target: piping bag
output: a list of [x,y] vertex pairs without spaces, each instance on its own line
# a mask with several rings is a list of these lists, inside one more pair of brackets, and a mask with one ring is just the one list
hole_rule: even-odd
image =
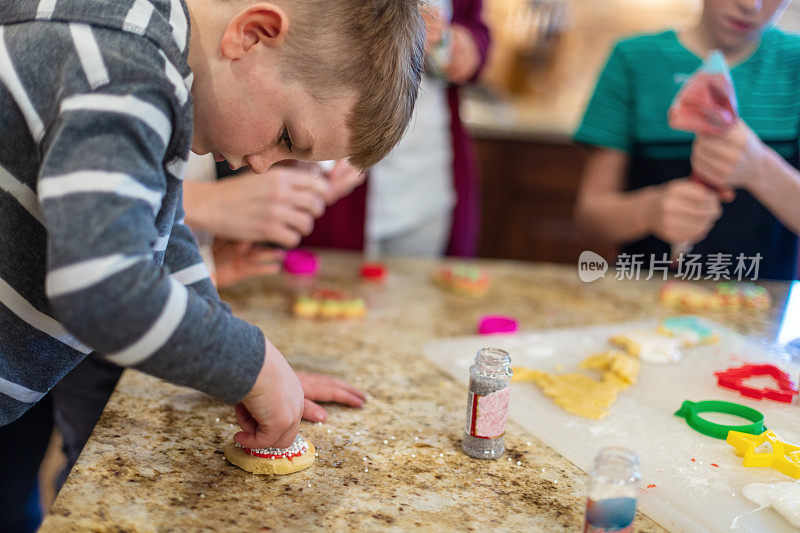
[[[736,97],[728,66],[722,53],[718,50],[712,50],[699,69],[692,74],[683,84],[668,110],[668,124],[672,129],[699,134],[722,135],[735,123],[738,117]],[[673,263],[683,254],[689,253],[694,245],[690,242],[671,244],[671,259]],[[708,182],[692,170],[689,179],[717,192],[720,190]]]

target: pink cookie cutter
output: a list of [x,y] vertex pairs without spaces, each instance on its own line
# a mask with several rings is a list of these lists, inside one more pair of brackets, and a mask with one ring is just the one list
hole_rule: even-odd
[[284,260],[284,270],[288,273],[297,276],[313,276],[317,274],[319,269],[319,262],[315,253],[305,250],[291,250],[286,252]]
[[478,332],[480,335],[499,334],[511,334],[518,331],[518,321],[512,317],[503,315],[485,315],[480,318],[478,326]]

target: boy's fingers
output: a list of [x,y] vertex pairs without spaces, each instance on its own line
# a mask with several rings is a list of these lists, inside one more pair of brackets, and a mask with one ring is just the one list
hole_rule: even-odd
[[313,422],[324,422],[327,418],[327,411],[321,406],[307,398],[304,400],[304,406],[303,419]]
[[256,433],[257,423],[247,408],[241,402],[236,404],[235,409],[237,420],[241,428],[248,433]]
[[314,227],[314,218],[307,212],[290,208],[287,208],[281,217],[284,223],[304,236],[306,236],[312,232]]
[[353,407],[362,407],[364,400],[353,393],[345,389],[337,387],[332,387],[327,391],[326,398],[328,399],[318,399],[321,401],[333,402]]
[[248,279],[253,277],[274,275],[280,272],[282,265],[275,263],[270,263],[268,264],[250,264],[243,267],[239,273],[241,280]]
[[245,447],[252,449],[256,449],[270,447],[278,447],[276,444],[276,439],[274,435],[270,433],[267,433],[259,429],[253,433],[243,431],[239,432],[234,435],[234,441]]
[[329,376],[318,374],[298,372],[298,376],[304,384],[304,392],[307,398],[321,402],[334,402],[356,407],[360,407],[366,399],[366,394],[352,386],[339,379]]
[[724,188],[719,190],[719,197],[721,201],[725,203],[729,203],[735,200],[736,196],[736,193],[733,189]]
[[707,177],[704,173],[697,181],[691,181],[685,182],[675,189],[678,194],[682,197],[697,202],[706,203],[717,199],[717,193],[714,188],[717,186],[716,179]]
[[357,394],[338,385],[332,383],[318,382],[305,394],[308,399],[319,402],[332,402],[355,407],[359,407],[363,405],[364,399]]
[[363,401],[366,401],[367,397],[366,393],[359,390],[349,384],[338,379],[334,378],[337,385],[342,388],[346,390]]
[[325,202],[322,196],[316,193],[306,189],[294,191],[294,195],[290,203],[296,208],[309,213],[318,219],[325,211]]
[[289,428],[282,432],[279,432],[275,430],[265,431],[264,426],[260,426],[253,432],[243,431],[239,432],[234,435],[234,441],[242,445],[252,449],[265,448],[270,447],[285,448],[290,447],[299,429],[299,420],[292,424]]
[[321,176],[307,171],[297,171],[298,175],[291,180],[290,183],[294,188],[304,189],[308,189],[315,192],[320,195],[325,195],[329,188],[329,184],[327,180]]
[[269,249],[262,246],[255,246],[250,250],[249,250],[246,256],[248,260],[254,263],[259,263],[264,264],[270,262],[275,263],[283,261],[285,257],[285,253],[283,250],[275,249]]
[[293,230],[288,227],[281,224],[275,224],[270,231],[270,241],[286,248],[294,248],[301,242],[301,236],[297,231]]
[[694,224],[703,223],[710,219],[718,217],[719,209],[718,205],[712,205],[707,207],[699,208],[688,203],[680,206],[677,206],[673,212],[673,216],[677,218],[679,221]]
[[347,159],[340,159],[336,161],[336,162],[333,168],[329,174],[329,179],[333,180],[337,178],[340,174],[344,173],[345,169],[349,166]]
[[292,445],[295,438],[299,432],[299,426],[300,420],[298,419],[285,431],[281,434],[279,438],[275,440],[274,444],[268,445],[271,447],[283,448],[287,448]]

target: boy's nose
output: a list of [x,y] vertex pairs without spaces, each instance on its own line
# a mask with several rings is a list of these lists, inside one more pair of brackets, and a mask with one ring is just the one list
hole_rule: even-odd
[[738,4],[745,10],[750,11],[760,11],[762,6],[762,0],[738,0]]
[[264,173],[268,169],[276,162],[269,157],[261,154],[254,155],[250,155],[245,157],[245,161],[249,167],[252,171],[259,174]]

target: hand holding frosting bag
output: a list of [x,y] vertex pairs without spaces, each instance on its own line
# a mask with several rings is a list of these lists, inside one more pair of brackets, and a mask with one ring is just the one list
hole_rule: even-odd
[[[668,110],[668,123],[672,129],[690,132],[700,135],[723,135],[737,122],[738,118],[736,97],[728,66],[722,53],[714,49],[704,61],[700,68],[686,80]],[[735,195],[732,190],[719,188],[709,182],[693,170],[690,177],[691,181],[701,184],[717,192],[723,201],[731,201]],[[693,242],[673,243],[672,250],[673,262],[681,255],[690,252]]]
[[721,135],[734,124],[738,117],[736,98],[728,66],[721,52],[715,49],[708,56],[700,68],[686,80],[674,100],[668,111],[668,124],[673,129],[699,134]]

